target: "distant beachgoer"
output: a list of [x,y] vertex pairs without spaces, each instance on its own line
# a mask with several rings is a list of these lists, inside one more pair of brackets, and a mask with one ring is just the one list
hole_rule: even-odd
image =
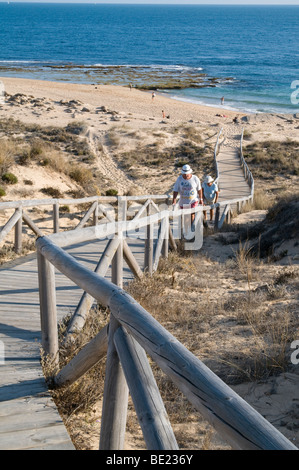
[[0,104],[4,104],[5,100],[5,88],[3,82],[0,81]]
[[[203,188],[203,197],[204,205],[211,205],[217,203],[219,194],[218,186],[217,184],[212,177],[208,175],[204,180],[202,190]],[[214,213],[214,209],[210,208],[210,219],[212,222]],[[204,219],[204,224],[206,224],[207,219],[207,215],[206,211],[203,211]]]
[[162,119],[165,119],[165,113],[163,109],[162,112]]
[[[182,167],[181,174],[177,179],[174,186],[173,191],[173,199],[172,203],[176,205],[178,193],[180,195],[179,204],[181,209],[193,208],[203,203],[202,189],[200,180],[197,176],[192,174],[193,172],[189,165],[186,164]],[[193,224],[195,217],[195,212],[191,216],[191,224]],[[192,226],[192,230],[194,229]]]
[[132,89],[132,83],[129,84],[130,92]]
[[152,92],[152,101],[153,101],[156,95],[155,92]]
[[224,97],[222,97],[221,100],[221,105],[224,105]]

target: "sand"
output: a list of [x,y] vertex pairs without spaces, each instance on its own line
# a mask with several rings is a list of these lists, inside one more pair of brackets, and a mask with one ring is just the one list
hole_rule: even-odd
[[[153,101],[150,93],[118,86],[84,85],[13,78],[0,78],[4,85],[7,95],[4,104],[0,104],[0,119],[14,118],[27,123],[34,123],[44,126],[64,126],[73,121],[84,121],[87,125],[86,136],[92,149],[102,142],[108,130],[119,129],[124,126],[128,129],[139,133],[149,138],[151,132],[163,131],[166,145],[173,137],[173,132],[168,134],[168,128],[176,126],[189,125],[200,129],[214,146],[218,132],[221,127],[226,138],[225,145],[236,145],[236,136],[240,135],[243,128],[250,134],[254,134],[254,140],[283,140],[287,138],[299,141],[299,115],[262,114],[247,114],[225,109],[225,107],[213,108],[171,99],[157,93]],[[299,445],[298,428],[298,398],[297,374],[286,374],[267,383],[245,384],[236,388],[249,402],[274,423],[279,420],[280,427],[293,442]],[[63,192],[76,188],[76,184],[63,175],[54,173],[48,169],[35,166],[21,167],[16,166],[13,171],[20,179],[24,178],[35,182],[24,198],[34,199],[42,196],[39,190],[49,182]],[[114,182],[121,195],[133,184],[114,159],[112,153],[106,152],[105,159],[98,158],[97,167],[104,177]],[[213,239],[206,246],[206,253],[212,263],[225,262],[231,253],[231,247],[227,246],[227,250]],[[156,178],[147,180],[145,185],[140,184],[135,190],[165,193],[165,182]],[[1,201],[19,199],[21,193],[10,187],[7,195]],[[239,223],[250,221],[250,215],[241,215]],[[129,138],[122,137],[122,147],[129,146]],[[257,220],[264,216],[265,212],[255,213]],[[134,448],[134,436],[127,447]],[[0,223],[4,223],[5,213],[0,215]],[[162,110],[168,117],[162,118]]]
[[[149,178],[137,186],[118,165],[115,156],[107,144],[107,133],[125,129],[137,134],[139,139],[152,145],[156,144],[160,138],[153,136],[164,133],[162,146],[175,145],[176,139],[173,129],[177,126],[191,126],[197,129],[211,145],[215,145],[218,132],[222,127],[226,145],[238,146],[236,139],[239,139],[243,128],[255,141],[264,140],[299,139],[299,119],[291,115],[265,114],[246,114],[226,109],[222,106],[215,108],[179,101],[157,93],[153,101],[151,93],[119,86],[74,84],[61,82],[53,82],[14,78],[0,78],[6,90],[5,104],[0,105],[0,119],[9,118],[43,126],[63,127],[73,122],[83,121],[87,125],[86,136],[92,151],[97,154],[96,167],[105,181],[109,181],[116,187],[119,195],[125,194],[129,187],[144,193],[150,192],[163,194],[173,186],[175,176],[165,183],[166,178],[158,180],[153,168],[148,174]],[[33,180],[43,181],[48,178],[59,188],[65,189],[65,181],[61,181],[59,176],[48,173],[41,174],[37,177],[37,168],[33,168]],[[126,136],[122,135],[120,144],[121,150],[130,150],[131,139],[128,131]],[[31,198],[43,196],[39,192],[41,185],[31,188]],[[3,200],[15,199],[15,191],[10,191]],[[100,146],[104,149],[104,156],[96,151]],[[69,181],[68,185],[74,188],[73,182]],[[163,110],[166,117],[161,116]]]
[[[8,101],[0,107],[0,118],[11,116],[15,118],[45,125],[65,126],[73,119],[85,119],[95,132],[116,125],[125,124],[135,129],[160,127],[164,130],[167,125],[186,124],[195,124],[208,127],[219,125],[224,127],[224,133],[228,139],[235,135],[243,128],[251,129],[275,139],[282,137],[299,139],[299,116],[274,114],[247,114],[227,109],[223,106],[216,108],[176,100],[157,93],[153,101],[151,93],[119,86],[74,84],[59,82],[53,82],[14,78],[0,78],[4,85],[6,93],[10,95],[21,94],[36,99],[45,100],[38,103],[28,103],[23,105]],[[232,122],[237,116],[239,124]],[[163,110],[166,117],[162,117]],[[294,106],[294,115],[296,111]]]

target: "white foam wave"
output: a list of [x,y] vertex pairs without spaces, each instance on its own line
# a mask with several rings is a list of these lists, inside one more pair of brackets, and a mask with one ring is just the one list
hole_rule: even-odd
[[123,68],[130,68],[151,69],[161,70],[178,71],[201,71],[204,69],[201,67],[194,67],[179,65],[173,65],[151,64],[108,64],[96,63],[91,66],[97,67],[110,68],[122,67]]

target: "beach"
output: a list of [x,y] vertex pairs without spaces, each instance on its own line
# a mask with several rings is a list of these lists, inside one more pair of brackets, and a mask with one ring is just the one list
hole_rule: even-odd
[[[214,152],[218,141],[223,159],[241,149],[254,179],[254,197],[252,203],[243,206],[240,213],[234,208],[230,221],[218,232],[210,220],[205,228],[202,249],[186,251],[182,240],[178,240],[178,250],[171,250],[153,275],[134,280],[124,287],[135,300],[192,353],[298,447],[299,443],[299,365],[291,360],[292,342],[299,339],[298,313],[299,245],[298,221],[299,133],[298,80],[298,29],[299,7],[288,5],[142,5],[3,2],[0,6],[0,227],[10,227],[8,222],[23,214],[24,222],[8,232],[0,246],[0,265],[2,272],[2,295],[8,295],[6,289],[12,265],[23,274],[24,281],[20,295],[29,295],[21,306],[13,297],[2,305],[4,316],[3,325],[14,341],[23,340],[23,329],[8,329],[5,323],[11,305],[17,316],[32,318],[31,297],[39,286],[30,287],[25,263],[36,255],[36,234],[27,224],[29,219],[46,235],[76,229],[90,208],[87,197],[108,196],[167,195],[170,203],[174,185],[183,165],[187,163],[202,182],[208,174],[215,178]],[[77,450],[98,450],[101,428],[105,365],[104,359],[71,387],[50,392]],[[153,372],[180,449],[195,450],[230,450],[229,446],[149,357]],[[82,348],[111,317],[98,306],[90,312],[86,328],[77,336],[74,345],[60,349],[60,366]],[[124,450],[145,449],[145,444],[130,394]],[[137,200],[128,201],[128,218],[139,212],[140,206]],[[35,200],[35,204],[23,204],[18,214],[6,202]],[[82,248],[78,261],[88,261],[90,269],[94,266]],[[105,221],[102,210],[107,200],[99,204],[99,224]],[[15,243],[22,238],[22,249],[15,251]],[[223,181],[220,177],[220,201],[223,196]],[[53,222],[53,215],[59,212],[59,224]],[[90,217],[85,225],[91,225],[97,219]],[[46,379],[49,372],[44,362],[43,371]],[[35,415],[28,424],[34,426]],[[232,164],[226,173],[232,175]],[[11,286],[16,293],[20,286]]]
[[[154,100],[152,100],[152,93],[132,88],[112,85],[88,85],[15,78],[8,78],[4,77],[0,79],[4,84],[6,92],[10,95],[22,94],[26,96],[47,100],[49,105],[54,107],[50,110],[46,103],[39,108],[31,109],[29,105],[19,111],[14,107],[13,115],[17,118],[23,117],[34,122],[38,121],[42,125],[56,125],[61,126],[66,125],[71,118],[88,118],[90,125],[94,125],[100,129],[110,123],[101,118],[100,108],[104,106],[109,110],[119,113],[120,122],[130,122],[130,126],[136,128],[152,126],[162,121],[162,109],[170,118],[170,123],[186,123],[190,122],[215,124],[221,122],[226,118],[220,118],[215,115],[220,114],[230,119],[244,114],[229,110],[224,107],[214,108],[171,99],[156,92]],[[82,102],[82,108],[78,104],[71,117],[67,112],[67,101],[76,100]],[[5,107],[5,113],[10,115],[9,108]],[[83,107],[88,107],[89,111],[82,111]]]
[[[239,120],[246,116],[250,116],[251,125],[259,122],[264,124],[263,131],[277,135],[277,125],[282,124],[295,117],[291,114],[282,114],[268,113],[250,114],[227,109],[219,103],[219,108],[206,106],[189,102],[173,99],[156,92],[153,100],[151,92],[127,87],[111,85],[89,85],[26,79],[0,77],[4,85],[6,93],[10,96],[20,94],[29,100],[33,98],[43,100],[39,105],[24,102],[23,106],[17,101],[6,101],[1,110],[1,118],[8,117],[21,118],[44,125],[51,125],[64,126],[72,119],[87,119],[90,125],[100,129],[105,129],[110,125],[115,125],[115,121],[110,116],[110,120],[100,112],[106,113],[103,107],[108,111],[117,113],[118,123],[129,123],[132,128],[153,127],[162,123],[162,110],[169,118],[168,122],[164,120],[164,124],[184,124],[191,123],[201,125],[219,125],[228,130],[237,131],[250,124],[246,119],[240,122],[240,127],[233,125],[232,121],[236,116]],[[297,138],[299,133],[297,128],[299,113],[296,120],[284,128],[284,137]],[[79,102],[72,105],[71,100]],[[294,106],[294,115],[297,110]]]
[[[112,132],[121,134],[121,142],[112,149],[107,145],[104,155],[98,155],[98,170],[103,172],[103,177],[113,182],[120,195],[125,193],[128,188],[135,185],[133,180],[128,181],[127,176],[115,162],[115,155],[121,150],[129,150],[132,146],[132,131],[136,138],[153,145],[159,143],[159,151],[176,144],[177,140],[174,130],[183,126],[195,129],[202,134],[202,138],[211,145],[215,145],[218,132],[222,127],[226,145],[239,146],[238,140],[243,129],[254,141],[272,140],[299,139],[299,114],[249,114],[232,111],[220,105],[216,108],[175,100],[158,93],[152,99],[152,92],[121,86],[73,84],[25,79],[0,77],[0,81],[4,84],[6,96],[4,104],[0,105],[0,119],[12,119],[41,126],[64,127],[73,122],[84,122],[86,126],[85,136],[93,148],[105,144],[107,135]],[[160,185],[153,167],[153,179],[147,178],[143,191],[163,192],[170,189],[171,180],[166,189],[163,177]],[[161,132],[162,139],[157,133]],[[150,173],[150,168],[145,170]]]
[[[46,199],[44,189],[56,189],[61,199],[76,193],[105,195],[106,189],[113,188],[120,194],[170,194],[179,170],[169,156],[169,149],[188,143],[200,153],[200,164],[196,166],[196,152],[194,163],[196,173],[203,177],[205,160],[212,161],[215,143],[222,128],[221,141],[227,146],[239,147],[241,132],[246,134],[244,146],[257,142],[299,142],[299,114],[247,114],[226,110],[224,105],[214,108],[172,99],[158,93],[152,99],[152,93],[120,86],[75,84],[4,77],[0,79],[6,91],[4,103],[0,105],[1,142],[10,141],[20,156],[22,148],[33,147],[42,135],[46,141],[53,137],[52,147],[39,147],[45,154],[19,164],[17,156],[9,169],[18,179],[17,184],[5,185],[6,194],[0,200]],[[252,295],[274,285],[279,275],[289,275],[296,282],[297,271],[289,266],[289,257],[279,258],[274,264],[254,263],[251,268],[254,272],[248,288],[248,273],[239,273],[232,259],[233,249],[236,253],[240,244],[229,242],[230,232],[224,232],[221,239],[217,233],[206,238],[198,263],[198,271],[187,273],[188,259],[181,258],[182,267],[174,266],[171,274],[161,274],[164,286],[157,298],[158,312],[161,305],[171,305],[173,294],[183,304],[188,303],[190,312],[196,311],[201,341],[198,341],[198,331],[192,344],[200,349],[196,353],[219,368],[219,373],[228,374],[215,363],[213,353],[221,342],[228,356],[235,357],[236,350],[250,356],[252,347],[260,354],[263,349],[249,328],[243,334],[239,322],[243,312],[232,313],[230,306],[226,312],[224,307],[235,299],[241,304],[250,287]],[[294,443],[298,443],[298,391],[296,369],[261,381],[236,383],[235,390],[272,422]],[[195,448],[228,449],[226,445],[215,435],[202,419],[195,415],[176,424],[175,429],[183,446]],[[72,416],[78,448],[98,449],[101,402],[93,406],[93,412]],[[255,188],[274,198],[291,191],[298,183],[298,176],[293,174],[279,174],[273,166],[272,174],[255,179]],[[64,130],[75,122],[83,130],[78,139],[86,141],[93,156],[77,155],[63,146],[63,141],[53,139],[60,129]],[[80,184],[69,177],[60,164],[60,170],[44,163],[55,150],[66,165],[70,159],[74,165],[88,169],[90,177],[97,184],[88,190],[90,181]],[[279,309],[279,315],[295,311],[295,287],[288,292],[286,287],[270,297],[266,296],[261,306],[265,311]],[[125,449],[144,448],[138,424],[133,420],[127,440]],[[60,213],[60,230],[66,230],[77,224],[82,214],[71,207],[71,212]],[[251,224],[265,217],[267,210],[254,210],[234,218],[233,224]],[[29,212],[34,221],[43,222],[43,230],[52,231],[52,222],[46,210],[36,208]],[[294,239],[289,249],[294,267],[298,262],[298,242]],[[197,308],[207,302],[210,316],[200,318]],[[10,211],[3,210],[0,214],[0,224],[5,225]],[[194,286],[186,290],[185,276],[194,280]],[[29,251],[34,249],[34,237],[31,233]],[[192,326],[182,341],[188,343]],[[7,242],[13,244],[13,231]],[[82,427],[82,421],[86,422],[87,434]],[[174,326],[165,319],[167,328]],[[175,335],[180,334],[180,327],[176,327]],[[204,270],[206,278],[197,275]],[[218,284],[213,283],[216,271]],[[13,119],[11,126],[4,124]],[[40,128],[47,132],[41,135]],[[230,322],[229,329],[224,322]],[[169,286],[169,278],[174,280]],[[196,324],[192,315],[192,325]],[[134,413],[130,410],[130,420]]]

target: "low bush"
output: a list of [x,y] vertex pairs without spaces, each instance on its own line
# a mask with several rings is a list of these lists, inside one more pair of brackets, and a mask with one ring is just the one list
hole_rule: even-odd
[[60,190],[56,188],[51,187],[48,187],[41,189],[41,192],[51,197],[55,198],[59,198],[63,196]]
[[81,185],[85,185],[89,183],[93,180],[93,176],[91,171],[87,168],[83,167],[84,166],[73,165],[72,167],[71,165],[69,172],[69,176],[75,181]]
[[116,196],[118,195],[118,191],[115,189],[108,189],[105,194],[107,195],[105,196]]
[[5,173],[2,175],[2,179],[5,183],[10,184],[14,184],[18,183],[18,178],[13,173],[7,172],[9,173]]
[[272,141],[260,142],[256,142],[245,147],[244,152],[244,157],[255,177],[258,170],[258,176],[262,177],[271,175],[271,179],[276,173],[288,177],[290,175],[299,175],[299,151],[298,153],[299,146],[298,142],[290,140],[286,140],[283,142]]

